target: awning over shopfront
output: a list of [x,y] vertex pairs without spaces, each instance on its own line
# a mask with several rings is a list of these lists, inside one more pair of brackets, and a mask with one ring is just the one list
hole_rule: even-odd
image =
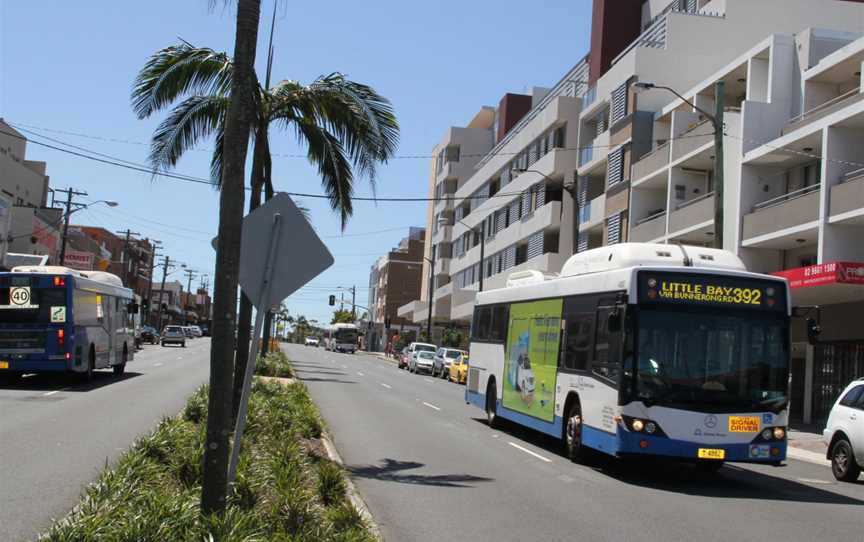
[[786,278],[790,285],[793,306],[809,305],[820,305],[864,301],[864,263],[856,262],[826,262],[826,263],[798,268],[772,273],[772,275]]

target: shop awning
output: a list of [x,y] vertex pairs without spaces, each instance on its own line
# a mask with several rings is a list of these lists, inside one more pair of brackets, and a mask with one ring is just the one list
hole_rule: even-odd
[[786,278],[790,285],[793,305],[820,305],[860,301],[864,300],[864,263],[858,262],[826,262],[826,263],[791,269],[773,273],[772,275]]

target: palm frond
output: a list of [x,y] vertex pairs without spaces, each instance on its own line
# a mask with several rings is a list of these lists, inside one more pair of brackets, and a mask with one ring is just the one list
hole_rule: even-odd
[[[184,152],[194,147],[197,143],[215,133],[220,137],[224,128],[224,118],[229,106],[230,99],[222,96],[192,96],[183,101],[174,108],[166,119],[157,127],[152,139],[149,161],[156,172],[174,167]],[[219,164],[218,169],[221,174],[221,142],[217,142]],[[214,164],[211,160],[211,175],[214,170]],[[213,160],[217,159],[215,150]]]
[[340,141],[333,135],[309,119],[298,119],[293,125],[298,139],[306,144],[309,162],[317,167],[322,180],[322,187],[327,196],[331,209],[340,213],[341,224],[342,230],[346,227],[348,218],[353,214],[352,196],[353,192],[353,175],[350,161]]
[[191,95],[211,95],[228,96],[233,68],[232,59],[225,53],[206,48],[195,47],[188,43],[184,42],[160,50],[150,57],[136,78],[131,95],[133,109],[138,117],[143,119],[162,109],[181,97]]

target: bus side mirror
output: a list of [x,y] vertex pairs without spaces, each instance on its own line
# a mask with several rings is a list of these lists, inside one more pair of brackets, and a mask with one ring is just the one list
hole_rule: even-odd
[[613,333],[617,333],[621,331],[622,325],[622,314],[620,310],[616,309],[610,313],[607,320],[607,328],[609,332]]
[[821,332],[821,326],[816,319],[812,318],[808,318],[806,321],[807,336],[809,344],[814,345],[818,343]]

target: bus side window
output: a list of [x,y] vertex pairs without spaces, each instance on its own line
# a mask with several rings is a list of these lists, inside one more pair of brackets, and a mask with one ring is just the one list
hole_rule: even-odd
[[482,306],[475,309],[475,318],[476,326],[474,330],[474,339],[478,341],[488,341],[490,338],[492,319],[492,311],[490,306]]
[[562,368],[572,370],[586,370],[589,358],[594,319],[593,313],[572,313],[567,315],[565,323],[565,331],[563,355],[561,362]]
[[593,356],[592,371],[597,375],[614,380],[618,378],[621,359],[621,337],[620,332],[611,332],[608,327],[609,317],[613,309],[609,308],[597,309],[596,316],[596,331]]
[[492,317],[489,340],[496,342],[504,342],[506,339],[508,326],[509,312],[509,305],[497,305],[492,308]]

